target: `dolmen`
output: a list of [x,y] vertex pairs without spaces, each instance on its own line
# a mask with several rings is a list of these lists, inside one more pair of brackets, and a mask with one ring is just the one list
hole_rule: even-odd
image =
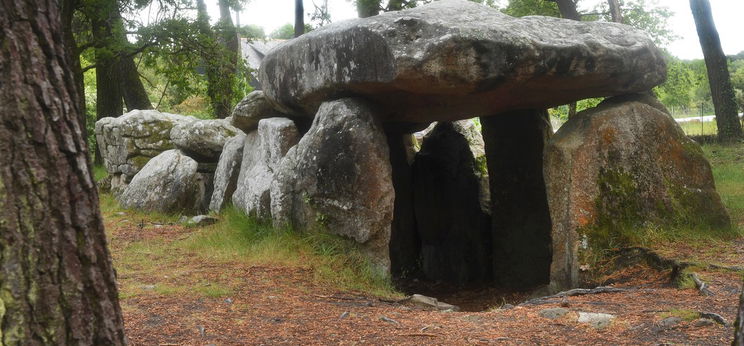
[[[250,93],[235,109],[231,119],[201,123],[163,114],[162,124],[125,125],[126,120],[100,120],[96,128],[107,168],[123,187],[119,199],[126,206],[167,210],[221,209],[231,204],[251,215],[300,232],[329,232],[357,241],[373,262],[396,277],[417,277],[460,284],[479,282],[520,289],[549,285],[554,290],[579,286],[585,253],[607,245],[607,237],[622,237],[622,229],[692,225],[702,230],[730,226],[730,219],[715,189],[711,169],[699,146],[687,137],[649,90],[666,80],[664,55],[643,32],[619,23],[581,22],[538,16],[515,18],[467,0],[443,0],[412,9],[331,24],[279,45],[264,57],[259,74],[263,90]],[[605,97],[598,106],[576,114],[554,134],[546,109],[584,99]],[[130,134],[137,125],[148,134]],[[159,202],[147,195],[159,194],[167,203]],[[151,181],[160,181],[163,187],[159,190]]]

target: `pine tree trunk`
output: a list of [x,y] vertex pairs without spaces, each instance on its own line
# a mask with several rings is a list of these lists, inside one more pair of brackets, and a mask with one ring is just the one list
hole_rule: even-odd
[[153,109],[153,108],[148,95],[140,78],[137,67],[132,56],[127,55],[120,58],[119,61],[119,69],[121,86],[120,86],[124,102],[128,111],[139,109]]
[[734,346],[744,346],[744,287],[742,287],[742,292],[740,297],[738,313],[734,327],[735,329],[735,335],[734,340],[732,344]]
[[295,30],[294,37],[298,37],[304,34],[305,29],[304,26],[304,9],[303,0],[295,0],[295,21],[294,28]]
[[380,8],[380,0],[356,0],[356,4],[359,18],[364,18],[374,16],[379,14]]
[[707,0],[690,0],[690,5],[695,22],[701,47],[703,51],[707,69],[713,104],[715,109],[719,140],[724,142],[736,140],[742,138],[742,128],[738,118],[738,109],[735,99],[735,94],[731,82],[727,64],[727,59],[722,50],[718,33],[713,20],[710,4]]
[[63,35],[60,0],[0,0],[0,68],[3,78],[0,88],[0,224],[0,345],[122,345],[126,343],[116,284],[98,205],[98,197],[89,165],[87,148],[80,122],[79,86],[72,73]]
[[619,0],[608,0],[608,2],[610,10],[611,17],[613,22],[622,23],[623,23],[623,18],[620,5]]
[[563,18],[568,19],[580,21],[581,17],[577,10],[575,0],[552,0],[557,3],[560,13]]

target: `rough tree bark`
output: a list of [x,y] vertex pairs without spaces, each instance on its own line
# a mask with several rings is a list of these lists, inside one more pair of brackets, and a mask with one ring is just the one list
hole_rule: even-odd
[[[224,0],[219,0],[221,15],[219,26],[220,34],[226,35],[218,37],[209,24],[209,19],[204,0],[197,0],[197,24],[201,35],[208,40],[216,39],[210,47],[202,52],[203,61],[205,66],[207,82],[207,92],[215,117],[222,119],[228,117],[232,110],[232,100],[238,44],[234,26],[230,15],[228,1]],[[229,47],[234,43],[234,49]],[[227,35],[233,36],[228,39]]]
[[735,99],[735,94],[731,82],[727,64],[727,59],[723,52],[718,33],[712,15],[710,4],[708,0],[690,0],[690,5],[695,22],[701,47],[703,51],[707,69],[713,104],[715,109],[719,140],[724,142],[740,139],[742,135],[742,128],[738,118],[738,109]]
[[608,0],[609,7],[611,16],[613,22],[622,23],[623,23],[623,18],[619,0]]
[[580,21],[582,16],[577,12],[576,4],[574,0],[551,0],[557,3],[560,12],[562,17],[568,19]]
[[303,0],[295,0],[295,12],[294,37],[298,37],[304,34],[304,11]]
[[101,217],[98,208],[98,198],[88,161],[88,151],[79,119],[83,111],[78,100],[80,91],[71,71],[62,33],[61,11],[65,4],[58,0],[0,0],[0,108],[0,238],[0,345],[122,345],[126,343],[114,272],[108,251]]
[[120,58],[118,67],[120,75],[120,88],[126,108],[130,111],[136,109],[153,109],[153,108],[143,84],[139,76],[139,72],[132,56],[131,55],[127,55]]
[[739,307],[736,321],[734,326],[735,332],[734,340],[732,344],[734,346],[744,346],[744,288],[743,286],[742,291],[740,298]]

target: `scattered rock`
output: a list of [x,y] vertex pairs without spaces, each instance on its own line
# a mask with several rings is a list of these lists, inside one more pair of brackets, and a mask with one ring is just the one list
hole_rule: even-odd
[[234,301],[230,298],[226,298],[225,300],[224,298],[224,302],[227,304],[232,304],[233,302]]
[[389,118],[409,122],[448,121],[493,114],[512,109],[545,108],[587,98],[646,91],[666,80],[666,66],[663,54],[643,31],[622,24],[602,22],[584,22],[538,16],[513,18],[496,9],[463,0],[441,0],[409,10],[391,12],[372,17],[333,23],[278,46],[265,56],[260,69],[260,78],[265,95],[286,113],[313,115],[323,101],[350,94],[361,95],[390,110]]
[[418,294],[414,294],[410,297],[409,302],[413,304],[421,307],[430,308],[440,311],[459,311],[459,307],[449,304],[443,302],[439,302],[436,298],[426,296]]
[[347,311],[343,312],[339,317],[339,319],[344,319],[348,317],[349,316],[349,312]]
[[381,127],[367,103],[359,99],[347,98],[325,103],[321,106],[310,130],[286,155],[274,172],[275,178],[271,188],[271,214],[277,227],[290,224],[297,230],[321,229],[351,238],[362,244],[373,260],[382,267],[389,268],[388,244],[393,213],[394,192],[391,179],[391,170],[387,142]]
[[197,215],[199,216],[195,216],[187,221],[187,225],[191,226],[200,227],[211,225],[216,223],[220,220],[219,219],[215,217],[206,215]]
[[584,248],[595,246],[592,230],[622,228],[653,225],[661,226],[682,223],[691,227],[714,228],[730,226],[730,219],[716,190],[710,166],[698,144],[688,138],[662,105],[651,96],[637,94],[607,99],[595,108],[581,112],[564,124],[549,142],[546,149],[544,170],[553,229],[552,238],[554,243],[567,245],[554,246],[551,274],[551,279],[557,287],[574,287],[578,282],[578,250],[581,240],[576,232],[579,228],[586,235]]
[[154,285],[143,285],[142,288],[144,290],[153,290],[157,287]]
[[149,211],[172,212],[187,212],[196,211],[202,203],[205,192],[205,188],[202,175],[197,172],[197,162],[177,150],[168,150],[149,161],[141,171],[137,173],[118,199],[122,207],[140,209]]
[[603,329],[609,326],[616,317],[614,315],[603,313],[599,313],[579,312],[578,322],[588,324],[595,328],[599,329]]
[[246,133],[250,133],[256,129],[260,120],[275,117],[282,117],[283,115],[274,109],[274,107],[265,96],[263,91],[257,90],[250,93],[234,107],[231,118],[233,126],[242,130]]
[[659,323],[660,326],[666,328],[671,328],[677,325],[682,322],[682,318],[674,316],[670,317],[669,317],[662,319]]
[[[271,209],[271,186],[275,176],[275,171],[291,147],[295,146],[299,142],[300,135],[293,121],[286,118],[270,118],[260,120],[256,131],[249,133],[246,138],[242,161],[236,189],[233,194],[232,201],[234,205],[249,214],[263,218],[268,218],[272,216]],[[292,167],[296,170],[303,170],[304,168]]]
[[170,137],[174,144],[186,154],[200,162],[217,162],[227,140],[237,135],[241,131],[234,127],[225,119],[215,119],[213,120],[198,120],[176,124],[172,129],[170,133]]
[[382,321],[398,325],[400,325],[401,324],[397,321],[393,319],[389,318],[385,316],[381,316],[380,319]]
[[175,148],[170,138],[170,133],[173,127],[179,124],[185,124],[195,121],[194,118],[175,114],[163,113],[153,110],[134,110],[115,118],[109,117],[98,120],[95,126],[96,139],[101,152],[106,170],[110,175],[123,175],[126,183],[145,166],[150,159],[167,150]]
[[724,326],[728,326],[728,322],[720,315],[716,313],[706,312],[700,312],[700,317],[704,319],[709,319]]
[[566,315],[566,314],[570,312],[570,310],[565,308],[547,308],[549,309],[544,309],[538,312],[539,316],[550,319],[557,319],[562,317]]
[[220,156],[214,176],[213,192],[211,198],[209,206],[209,210],[217,212],[221,210],[231,201],[237,186],[246,138],[246,134],[240,134],[229,139],[226,143]]
[[707,327],[711,326],[716,325],[716,322],[710,319],[706,318],[701,318],[696,320],[691,324],[696,327]]

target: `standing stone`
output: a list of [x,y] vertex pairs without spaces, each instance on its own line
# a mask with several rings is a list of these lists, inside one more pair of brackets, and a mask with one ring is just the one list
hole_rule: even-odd
[[494,279],[498,284],[518,288],[528,288],[548,283],[551,258],[551,224],[543,176],[543,150],[546,142],[552,133],[547,112],[543,110],[523,110],[504,113],[481,119],[489,175],[492,213],[493,261]]
[[185,153],[200,162],[217,162],[227,140],[235,136],[240,132],[237,128],[233,127],[227,119],[215,119],[213,120],[199,120],[191,122],[178,124],[174,126],[170,133],[171,139],[175,145]]
[[308,133],[287,154],[275,172],[275,181],[271,189],[271,213],[277,225],[292,224],[297,231],[320,229],[351,238],[362,244],[379,265],[389,268],[388,245],[393,214],[394,193],[388,147],[384,132],[374,113],[364,101],[352,97],[324,103],[320,108]]
[[275,110],[273,106],[265,96],[263,91],[257,90],[250,93],[236,105],[232,113],[231,120],[232,125],[242,130],[246,133],[250,133],[256,129],[260,120],[268,118],[282,116],[279,112]]
[[194,118],[175,114],[163,113],[153,110],[135,110],[115,118],[109,117],[98,120],[95,126],[96,139],[103,158],[105,168],[109,174],[113,175],[115,180],[112,184],[117,188],[122,186],[141,170],[150,159],[167,150],[176,148],[170,138],[170,133],[173,127],[180,124],[187,124],[193,122]]
[[659,227],[681,225],[703,229],[730,226],[730,219],[716,191],[710,166],[699,146],[685,135],[680,127],[657,100],[647,95],[627,95],[606,100],[595,108],[581,112],[564,124],[551,140],[546,150],[545,175],[553,228],[552,237],[554,243],[551,280],[554,290],[574,287],[578,284],[579,252],[585,248],[600,250],[618,242],[628,241],[623,235],[623,230],[644,228],[653,225]]
[[281,161],[291,147],[295,146],[299,140],[299,133],[293,121],[286,118],[270,118],[259,121],[257,130],[248,134],[246,138],[238,184],[232,199],[234,204],[248,214],[263,218],[271,218],[271,196],[270,191],[275,172]]
[[233,194],[236,189],[241,166],[244,147],[246,139],[246,134],[239,134],[226,142],[222,152],[215,172],[214,179],[213,191],[209,206],[209,210],[218,212],[230,202]]
[[440,121],[435,128],[425,137],[421,149],[416,155],[413,166],[414,207],[418,232],[421,242],[421,252],[422,270],[427,279],[443,281],[459,284],[470,282],[488,280],[491,276],[491,247],[490,224],[488,216],[481,208],[480,198],[481,192],[481,183],[477,173],[478,169],[466,135],[470,134],[466,125]]
[[118,199],[122,207],[139,209],[148,211],[171,212],[189,212],[198,211],[199,207],[203,200],[205,193],[205,186],[202,175],[197,172],[197,162],[177,150],[168,150],[152,159],[137,173]]

